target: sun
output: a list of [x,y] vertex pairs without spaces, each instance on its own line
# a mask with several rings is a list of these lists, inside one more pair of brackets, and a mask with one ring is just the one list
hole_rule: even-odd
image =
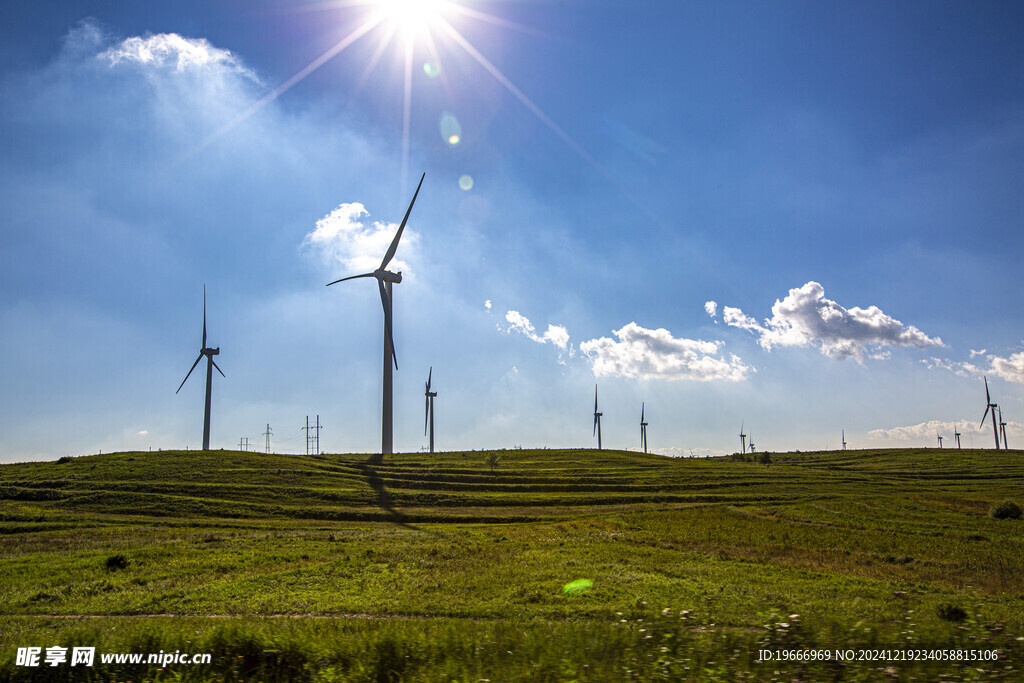
[[445,0],[374,0],[375,13],[381,22],[391,28],[400,30],[404,33],[412,35],[428,30],[435,21],[442,17],[443,11],[449,3]]

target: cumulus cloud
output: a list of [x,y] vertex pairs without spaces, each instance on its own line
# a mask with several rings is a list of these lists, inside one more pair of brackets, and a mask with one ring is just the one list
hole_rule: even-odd
[[214,47],[206,39],[189,39],[174,33],[163,33],[147,36],[135,36],[127,38],[99,54],[99,58],[108,61],[112,66],[123,62],[140,64],[149,66],[172,67],[180,73],[190,69],[200,69],[213,66],[228,66],[251,79],[258,82],[254,74],[242,65],[230,51]]
[[986,354],[986,349],[976,350],[971,349],[973,350],[970,350],[970,358],[972,359],[976,357],[977,356],[982,356]]
[[941,369],[949,371],[961,377],[966,377],[980,374],[981,372],[977,366],[968,362],[953,361],[949,359],[941,359],[937,357],[931,357],[920,361],[930,370],[935,369]]
[[491,310],[492,306],[492,301],[488,299],[489,300],[485,300],[484,305],[485,309],[489,312]]
[[507,334],[516,331],[536,342],[543,344],[550,343],[561,350],[559,354],[559,361],[564,363],[562,352],[566,352],[570,358],[575,355],[575,349],[569,341],[570,336],[566,328],[560,325],[549,324],[543,335],[538,335],[532,323],[517,310],[509,310],[506,314],[506,320],[510,325],[503,331]]
[[707,301],[704,305],[705,310],[709,317],[714,318],[717,316],[717,302],[713,301]]
[[[303,246],[317,249],[329,260],[340,263],[353,275],[372,271],[378,268],[398,229],[398,224],[379,222],[365,224],[361,219],[370,215],[362,203],[342,203],[330,213],[317,221],[314,230],[304,237]],[[399,248],[400,252],[409,253],[417,244],[419,237],[407,224]],[[409,264],[396,256],[388,265],[388,270],[409,272]]]
[[617,339],[603,337],[580,343],[580,349],[588,358],[596,376],[611,375],[635,378],[705,381],[721,380],[742,381],[753,370],[733,354],[727,359],[718,353],[723,342],[674,338],[667,329],[650,330],[631,322],[613,333]]
[[759,344],[768,351],[777,346],[814,347],[824,355],[840,360],[851,358],[861,362],[866,354],[874,358],[885,357],[885,347],[913,347],[921,349],[944,345],[940,338],[928,336],[915,327],[906,325],[885,313],[875,306],[846,308],[825,297],[823,286],[813,280],[799,288],[791,289],[784,299],[776,301],[772,308],[772,318],[764,320],[763,325],[737,308],[724,307],[723,320],[729,325],[750,331],[759,335]]
[[994,355],[986,356],[990,363],[989,373],[1008,381],[1024,384],[1024,352],[1019,352],[1009,356],[1009,358],[1004,358]]

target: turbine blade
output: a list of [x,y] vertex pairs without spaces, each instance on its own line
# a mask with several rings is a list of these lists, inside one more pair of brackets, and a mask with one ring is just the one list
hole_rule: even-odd
[[206,348],[207,338],[206,315],[206,296],[205,283],[204,286],[204,296],[203,319],[203,324],[202,341],[201,348]]
[[216,368],[218,372],[223,376],[221,377],[226,377],[219,367],[220,366],[217,366],[216,362],[211,359],[211,362],[214,368]]
[[203,356],[201,352],[196,360],[183,381],[176,392],[176,394],[178,393],[191,374],[191,373],[196,367]]
[[983,428],[985,420],[986,419],[989,411],[990,407],[991,406],[987,405],[986,410],[979,426]]
[[391,313],[388,296],[383,281],[378,278],[379,291],[384,311],[387,339],[388,344],[390,348],[396,370],[398,369],[397,358],[394,345]]
[[428,375],[428,379],[426,384],[426,388],[429,393],[429,391],[431,386],[432,374],[432,367],[431,365]]
[[380,269],[384,269],[394,256],[396,252],[407,221],[417,197],[425,175],[424,172],[418,185],[411,202],[396,234],[381,264]]
[[376,275],[373,273],[367,273],[365,274],[351,276],[339,279],[332,282],[326,283],[328,284],[324,286],[328,286],[344,281],[358,278],[369,277],[373,277]]
[[597,386],[595,383],[595,406],[594,408],[595,416],[598,411],[598,395]]
[[595,410],[594,419],[594,424],[592,436],[597,434],[596,433],[598,420],[598,416]]
[[986,391],[986,400],[987,404],[991,404],[991,402],[989,390],[987,383],[987,377],[984,378],[984,379]]
[[645,406],[644,402],[642,402],[642,406],[641,423],[645,422],[644,421],[644,419],[645,411],[644,413]]
[[429,395],[425,399],[425,408],[424,431],[424,435],[428,434],[427,433],[427,427],[429,415]]

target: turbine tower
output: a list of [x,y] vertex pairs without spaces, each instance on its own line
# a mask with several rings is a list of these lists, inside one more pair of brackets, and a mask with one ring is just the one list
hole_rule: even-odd
[[752,438],[752,435],[748,435],[750,436],[749,450],[750,454],[755,452],[755,445]]
[[1004,449],[1008,449],[1006,433],[1006,427],[1007,423],[1002,419],[1001,411],[1001,407],[998,408],[999,416],[999,420],[1000,430],[1002,435],[1003,447]]
[[845,431],[843,428],[842,433],[842,450],[844,450],[845,451],[847,447],[847,443],[845,439]]
[[937,439],[938,439],[939,449],[942,449],[942,445],[943,437],[937,433],[936,433]]
[[432,365],[428,374],[428,379],[425,383],[425,436],[427,433],[428,421],[429,419],[429,452],[434,453],[434,414],[433,399],[437,396],[437,392],[431,392],[432,370]]
[[647,436],[646,431],[648,424],[645,420],[645,405],[642,401],[642,411],[640,424],[641,428],[641,440],[643,449],[645,454],[647,453]]
[[597,386],[595,383],[595,395],[594,418],[594,431],[596,434],[598,441],[598,449],[602,450],[601,428],[600,419],[603,414],[598,409],[598,399]]
[[384,346],[382,414],[382,454],[393,454],[392,368],[391,364],[392,360],[397,371],[397,357],[394,347],[392,317],[392,284],[400,283],[403,275],[385,269],[394,256],[408,219],[425,176],[424,172],[398,230],[385,255],[378,269],[370,273],[346,277],[326,284],[328,286],[347,280],[368,277],[373,277],[377,279],[384,316]]
[[739,436],[741,439],[741,452],[746,454],[746,440],[747,434],[744,433],[744,426],[745,422],[741,420],[741,430]]
[[996,449],[1000,449],[999,440],[999,434],[996,419],[996,412],[997,404],[992,403],[987,382],[987,377],[985,377],[986,399],[987,402],[985,414],[983,416],[980,426],[984,426],[984,422],[990,411],[991,411],[993,431],[994,431]]
[[204,284],[203,311],[203,326],[201,347],[196,360],[176,392],[178,393],[204,355],[207,357],[207,369],[205,399],[204,422],[202,450],[209,450],[210,427],[211,417],[212,373],[214,367],[224,377],[223,373],[213,360],[213,356],[220,354],[220,348],[207,348],[206,308],[205,289]]
[[958,422],[954,428],[954,434],[957,450],[961,449],[961,445],[960,438],[961,434],[958,430]]

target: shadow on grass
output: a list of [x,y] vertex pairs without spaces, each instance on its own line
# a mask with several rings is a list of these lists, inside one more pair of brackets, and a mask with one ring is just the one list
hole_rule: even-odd
[[390,516],[391,521],[405,528],[426,533],[434,533],[419,528],[407,522],[406,517],[401,511],[394,509],[390,493],[386,489],[383,478],[373,466],[380,466],[383,462],[383,455],[375,454],[370,456],[366,462],[357,466],[376,496],[376,505]]

